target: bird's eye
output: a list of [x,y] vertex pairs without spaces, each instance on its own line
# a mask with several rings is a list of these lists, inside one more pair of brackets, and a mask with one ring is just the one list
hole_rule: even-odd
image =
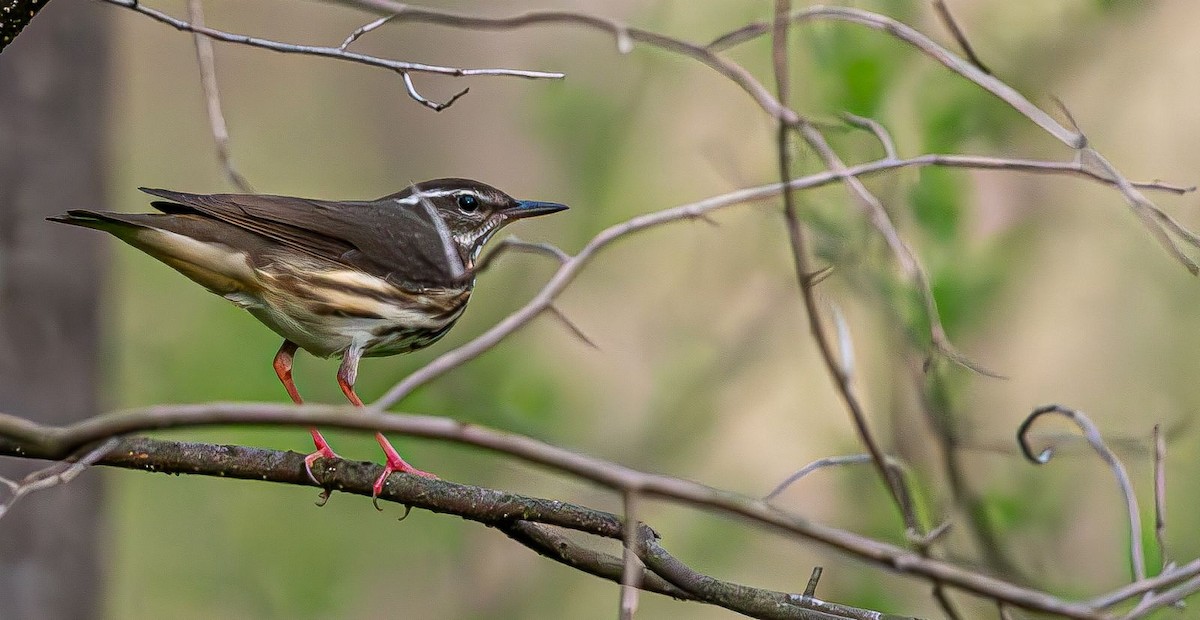
[[457,204],[462,211],[466,213],[472,213],[479,209],[479,200],[474,194],[460,194],[457,198]]

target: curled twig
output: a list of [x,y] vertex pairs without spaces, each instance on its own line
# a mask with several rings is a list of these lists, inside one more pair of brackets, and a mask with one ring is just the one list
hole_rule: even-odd
[[1054,447],[1049,445],[1036,454],[1030,444],[1028,434],[1034,423],[1044,416],[1050,414],[1057,414],[1065,416],[1078,426],[1087,441],[1113,471],[1126,506],[1130,533],[1130,561],[1135,581],[1141,581],[1146,578],[1144,553],[1141,540],[1142,530],[1137,500],[1125,467],[1105,443],[1098,429],[1090,419],[1082,412],[1058,405],[1052,404],[1035,409],[1019,426],[1017,434],[1018,443],[1024,456],[1032,463],[1041,465],[1049,462],[1054,453]]

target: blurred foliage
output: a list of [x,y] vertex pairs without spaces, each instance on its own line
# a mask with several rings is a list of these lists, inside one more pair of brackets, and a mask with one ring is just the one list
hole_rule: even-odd
[[[635,215],[776,178],[772,125],[743,93],[687,61],[640,48],[621,56],[606,37],[567,28],[464,36],[434,27],[387,27],[363,38],[363,49],[407,59],[567,70],[561,84],[471,77],[469,96],[437,115],[403,98],[393,76],[321,61],[219,45],[217,58],[237,163],[256,186],[276,192],[351,198],[378,196],[421,177],[464,175],[572,204],[569,213],[512,229],[521,239],[554,242],[571,253],[603,227]],[[750,494],[762,494],[809,460],[861,450],[810,344],[774,203],[718,212],[715,228],[701,221],[652,232],[605,251],[563,297],[560,306],[600,347],[593,351],[548,317],[540,319],[497,348],[411,395],[399,410],[444,415],[534,436],[572,449]],[[398,507],[378,515],[364,499],[335,495],[323,509],[312,508],[316,490],[111,472],[111,617],[327,618],[332,617],[590,618],[612,616],[616,587],[551,563],[476,525],[418,512],[397,524]],[[1057,472],[1100,475],[1089,459],[1075,467],[1029,467],[1012,452],[1013,412],[1048,394],[1074,397],[1065,379],[1042,390],[995,381],[936,358],[923,378],[930,417],[910,402],[907,362],[928,354],[928,318],[917,294],[843,188],[834,186],[800,196],[818,260],[836,268],[821,292],[843,306],[851,324],[861,384],[879,433],[911,464],[923,522],[954,518],[950,556],[979,558],[967,529],[985,521],[1002,534],[1036,579],[1056,574],[1059,554],[1077,558],[1068,590],[1123,577],[1119,534],[1083,554],[1065,548],[1077,504],[1121,515]],[[1038,332],[1013,292],[1034,287],[1030,255],[1045,272],[1068,268],[1045,257],[1046,238],[1077,238],[1073,220],[1043,215],[1046,195],[1008,197],[1016,185],[985,185],[977,173],[926,168],[868,179],[928,272],[941,317],[953,341],[976,361],[1028,379],[1034,361],[1005,355],[1008,340],[1037,341],[1061,334]],[[246,315],[132,249],[113,243],[107,368],[113,408],[172,402],[286,399],[269,365],[279,339]],[[794,28],[796,106],[822,121],[847,111],[877,119],[891,130],[903,156],[926,152],[1019,155],[1039,144],[1037,134],[1012,109],[876,31],[824,23]],[[122,12],[114,87],[112,203],[130,211],[146,208],[138,184],[221,192],[224,182],[213,156],[188,37]],[[679,557],[719,577],[779,589],[801,589],[815,563],[827,566],[821,596],[857,605],[936,616],[925,589],[811,545],[795,545],[730,520],[649,504],[645,516]],[[1130,4],[1080,0],[1049,19],[997,2],[951,8],[999,62],[1005,49],[1027,61],[1004,75],[1040,102],[1093,59],[1066,46],[1105,27],[1119,32],[1140,14]],[[358,389],[372,399],[413,370],[486,329],[532,296],[554,267],[541,257],[514,257],[483,274],[467,314],[442,343],[411,355],[363,362]],[[446,478],[620,510],[617,499],[574,481],[474,449],[401,438],[396,445],[414,463]],[[904,544],[899,519],[874,471],[865,466],[807,479],[779,501],[800,514]],[[209,21],[238,31],[334,44],[365,21],[362,14],[280,0],[266,3],[209,2]],[[766,13],[765,4],[706,6],[679,1],[635,4],[629,12],[596,2],[588,10],[701,42]],[[1115,225],[1090,229],[1102,253],[1152,270],[1170,262],[1152,247],[1137,255],[1103,235],[1113,228],[1150,247],[1114,193],[1102,193]],[[977,515],[954,511],[942,472],[935,430],[953,434],[981,507]],[[308,435],[297,429],[204,429],[171,436],[308,451]],[[295,370],[300,393],[313,402],[343,402],[334,378],[337,362],[301,355]],[[829,137],[848,163],[880,157],[878,141],[859,129],[830,129]],[[638,617],[724,618],[728,613],[646,595]],[[926,2],[857,2],[939,35]],[[728,52],[770,84],[769,45],[760,39]],[[333,447],[348,458],[380,459],[370,436],[331,431]],[[1097,339],[1146,340],[1117,319]],[[1177,315],[1194,310],[1194,298],[1182,292],[1162,303]],[[1178,335],[1168,338],[1177,360],[1200,344]],[[1161,370],[1177,386],[1191,381],[1189,364]],[[1186,498],[1200,493],[1195,477],[1174,480]],[[815,170],[815,158],[797,146],[799,165]],[[1119,520],[1098,517],[1097,528],[1121,531]],[[1097,363],[1107,355],[1078,353],[1077,364]],[[1184,444],[1172,458],[1191,459],[1196,447]],[[1011,218],[984,225],[988,208]],[[999,455],[977,446],[1005,445]]]

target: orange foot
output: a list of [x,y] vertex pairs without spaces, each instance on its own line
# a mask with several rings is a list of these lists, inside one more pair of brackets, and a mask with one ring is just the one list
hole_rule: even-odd
[[372,489],[372,498],[378,510],[377,498],[381,494],[390,475],[395,472],[406,473],[433,479],[439,478],[434,474],[417,469],[404,460],[386,438],[378,432],[376,438],[387,458],[383,472],[375,482]]

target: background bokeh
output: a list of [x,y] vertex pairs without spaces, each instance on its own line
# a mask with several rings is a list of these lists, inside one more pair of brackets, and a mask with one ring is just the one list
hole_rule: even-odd
[[[969,357],[1008,377],[997,381],[939,362],[920,383],[936,394],[934,423],[920,411],[912,371],[917,318],[880,241],[838,187],[806,194],[804,204],[821,261],[837,265],[821,294],[846,314],[854,339],[858,378],[876,429],[913,468],[932,522],[950,515],[949,556],[975,566],[985,557],[971,533],[972,520],[992,526],[1025,581],[1066,595],[1087,596],[1128,579],[1122,507],[1109,473],[1079,444],[1045,468],[1019,459],[1012,433],[1031,407],[1055,401],[1086,410],[1122,450],[1151,521],[1149,435],[1156,421],[1170,429],[1168,541],[1176,558],[1198,554],[1193,410],[1200,400],[1196,371],[1198,283],[1150,238],[1115,190],[1072,178],[925,169],[870,180],[927,266],[952,339]],[[566,26],[502,33],[400,24],[379,29],[356,44],[360,51],[412,61],[565,71],[564,82],[415,76],[424,95],[442,99],[468,85],[472,92],[441,114],[410,102],[398,77],[380,69],[217,43],[216,58],[236,164],[259,191],[336,199],[369,199],[436,176],[474,176],[520,197],[568,202],[573,210],[508,229],[523,239],[553,242],[571,253],[609,223],[774,178],[773,125],[744,93],[694,62],[640,47],[623,56],[606,35]],[[590,349],[550,319],[540,319],[487,354],[415,393],[399,407],[509,430],[635,467],[759,496],[811,459],[862,450],[812,349],[775,204],[737,207],[714,216],[720,226],[688,221],[623,241],[585,271],[558,304],[599,346]],[[108,471],[108,616],[127,618],[599,618],[613,615],[618,587],[545,560],[476,524],[421,511],[398,524],[399,507],[377,514],[366,499],[339,495],[317,510],[315,490],[235,481]],[[1060,97],[1100,151],[1131,177],[1197,182],[1197,5],[1183,0],[1142,3],[1075,1],[1027,3],[975,0],[950,3],[985,61],[1000,76],[1049,110]],[[109,409],[184,402],[287,399],[270,368],[279,339],[251,318],[142,254],[112,241],[105,365]],[[844,110],[872,116],[892,129],[902,155],[936,151],[1068,159],[1072,154],[1001,104],[886,36],[849,25],[819,24],[794,31],[797,107],[825,120]],[[110,83],[112,206],[133,212],[147,207],[140,185],[204,192],[230,191],[213,153],[190,36],[110,6],[117,44]],[[801,591],[814,563],[826,567],[819,595],[848,604],[937,617],[926,587],[816,546],[694,511],[649,502],[642,513],[678,557],[720,578],[782,590]],[[460,325],[431,350],[363,363],[358,392],[369,400],[438,354],[478,334],[533,295],[554,268],[540,257],[515,255],[485,274]],[[473,449],[401,438],[395,442],[413,463],[451,480],[617,509],[618,498],[585,484]],[[815,519],[900,543],[901,525],[873,471],[863,468],[818,473],[785,493],[780,505]],[[212,27],[296,42],[334,44],[373,17],[325,2],[205,2]],[[585,10],[699,42],[770,14],[770,2],[568,0],[552,6]],[[209,429],[171,433],[172,437],[308,451],[306,432]],[[337,403],[336,363],[301,355],[295,381],[310,401]],[[975,502],[968,512],[953,507],[934,427],[952,428],[960,443],[957,468]],[[645,594],[641,617],[726,618],[730,613]],[[925,2],[854,2],[879,9],[948,41]],[[830,133],[848,161],[877,157],[879,146],[863,133],[834,129]],[[330,431],[332,445],[345,457],[379,460],[371,437]],[[500,16],[548,5],[432,1],[437,6]],[[768,80],[768,45],[760,40],[729,53]],[[1190,196],[1159,201],[1185,222],[1200,228]],[[182,17],[182,1],[154,5]]]

